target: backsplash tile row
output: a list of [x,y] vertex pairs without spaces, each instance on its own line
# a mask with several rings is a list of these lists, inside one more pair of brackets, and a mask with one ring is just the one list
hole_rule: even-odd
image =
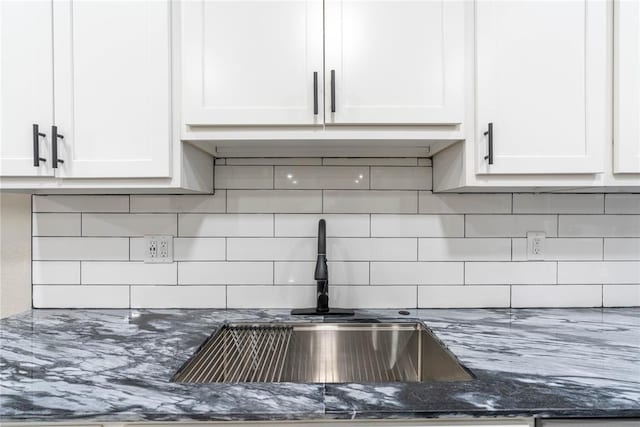
[[[297,307],[314,305],[315,285],[313,277],[318,219],[326,218],[332,305],[358,308],[627,306],[640,304],[640,194],[432,194],[431,189],[431,160],[414,158],[364,159],[360,158],[280,159],[220,159],[216,160],[216,195],[79,195],[33,196],[33,291],[35,307],[153,307],[224,308]],[[174,264],[144,264],[143,235],[174,235]],[[530,231],[546,232],[545,261],[527,261],[526,233]]]

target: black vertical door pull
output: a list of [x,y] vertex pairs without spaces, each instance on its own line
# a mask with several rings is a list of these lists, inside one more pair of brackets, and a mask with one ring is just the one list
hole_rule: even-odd
[[314,115],[318,115],[318,72],[313,72],[313,88],[314,94],[313,92],[314,111]]
[[58,163],[64,163],[64,161],[58,158],[58,139],[64,139],[63,135],[58,134],[57,126],[53,125],[51,134],[52,142],[52,168],[58,168]]
[[493,142],[493,123],[489,121],[487,131],[484,132],[484,135],[487,136],[488,142],[488,154],[483,159],[488,160],[488,164],[491,165],[494,163]]
[[334,113],[336,112],[335,97],[335,70],[331,70],[331,82],[330,80],[331,86],[331,112]]
[[32,127],[33,149],[33,163],[34,167],[39,167],[41,161],[45,163],[46,159],[39,156],[39,141],[40,137],[45,137],[46,134],[39,132],[39,124],[33,124]]

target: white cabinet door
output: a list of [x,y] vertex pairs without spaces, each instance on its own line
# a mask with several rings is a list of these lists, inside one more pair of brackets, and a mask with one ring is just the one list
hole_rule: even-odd
[[[606,132],[609,100],[608,93],[608,57],[611,53],[607,42],[610,29],[608,3],[600,0],[516,1],[476,0],[476,146],[478,173],[530,174],[547,173],[598,173],[604,170],[604,149],[610,138]],[[489,137],[484,135],[489,123],[493,123],[493,164],[483,157],[489,152]]]
[[325,0],[325,86],[326,124],[457,124],[463,121],[464,21],[464,5],[462,1],[442,0]]
[[183,122],[188,125],[310,125],[323,123],[322,88],[323,40],[323,1],[318,0],[194,0],[182,2]]
[[55,122],[64,139],[59,141],[59,157],[65,161],[59,165],[57,175],[66,178],[107,178],[165,177],[170,175],[171,129],[171,87],[170,0],[147,1],[141,0],[79,1],[56,0],[54,4],[54,48]]
[[52,16],[52,0],[27,1],[21,0],[2,0],[0,4],[0,176],[52,176],[49,138],[37,136],[39,153],[38,157],[46,160],[38,162],[40,166],[34,166],[34,148],[33,124],[38,124],[40,132],[47,134],[53,121],[53,109]]
[[640,173],[640,3],[636,0],[617,0],[614,5],[614,42],[614,52],[615,56],[614,69],[614,173]]

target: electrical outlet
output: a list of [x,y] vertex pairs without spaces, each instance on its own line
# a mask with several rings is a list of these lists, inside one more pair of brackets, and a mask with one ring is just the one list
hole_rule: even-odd
[[545,260],[545,246],[546,234],[543,232],[527,232],[527,260]]
[[173,236],[144,236],[145,253],[144,258],[144,263],[169,263],[173,262]]

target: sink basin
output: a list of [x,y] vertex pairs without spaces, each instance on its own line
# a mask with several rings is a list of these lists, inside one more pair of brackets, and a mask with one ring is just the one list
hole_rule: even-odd
[[207,339],[196,352],[175,374],[172,381],[190,383],[293,382],[300,383],[343,383],[347,382],[370,383],[400,382],[455,381],[472,380],[473,376],[435,336],[432,332],[420,323],[252,323],[248,324],[225,324]]

